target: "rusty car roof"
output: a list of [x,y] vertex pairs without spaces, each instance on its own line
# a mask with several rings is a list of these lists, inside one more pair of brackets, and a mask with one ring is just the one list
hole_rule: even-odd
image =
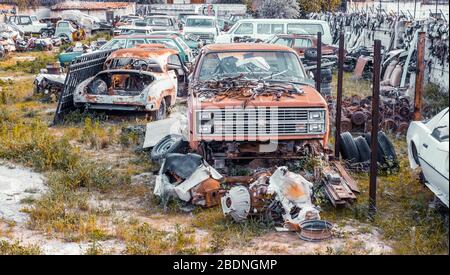
[[242,51],[282,51],[296,53],[293,49],[283,45],[274,44],[258,43],[229,43],[227,44],[211,44],[204,46],[203,50],[204,48],[208,52],[224,52],[237,51],[235,52]]
[[138,38],[154,38],[158,39],[163,38],[174,38],[178,37],[177,35],[173,34],[158,34],[154,35],[150,34],[147,34],[143,35],[120,35],[115,37],[115,38],[120,39]]
[[142,44],[135,48],[120,49],[115,51],[108,56],[106,62],[112,59],[117,58],[137,58],[142,59],[153,60],[157,62],[164,71],[167,69],[168,57],[174,54],[178,54],[178,51],[166,47],[162,47],[158,44]]

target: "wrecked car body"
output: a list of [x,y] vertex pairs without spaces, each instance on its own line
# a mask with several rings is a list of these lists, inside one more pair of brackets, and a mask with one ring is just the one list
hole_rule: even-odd
[[188,114],[190,147],[201,154],[209,161],[215,161],[215,165],[223,165],[224,159],[241,159],[270,158],[289,159],[312,153],[319,153],[327,150],[329,125],[327,104],[323,97],[316,91],[306,73],[296,52],[290,48],[280,45],[246,43],[244,44],[217,44],[204,47],[199,56],[192,74],[192,80],[189,84]]
[[62,72],[61,66],[58,64],[49,64],[46,69],[42,69],[40,73],[36,77],[34,81],[34,93],[38,95],[42,95],[44,97],[44,101],[48,102],[52,102],[56,101],[59,97],[61,93],[64,88],[65,78],[66,80],[66,74]]
[[166,117],[169,108],[175,104],[177,94],[186,80],[186,68],[183,66],[177,51],[166,48],[162,45],[141,45],[137,48],[117,50],[110,55],[105,62],[104,66],[104,70],[80,83],[77,87],[74,93],[74,105],[77,107],[84,107],[92,109],[135,111],[151,112],[156,120]]

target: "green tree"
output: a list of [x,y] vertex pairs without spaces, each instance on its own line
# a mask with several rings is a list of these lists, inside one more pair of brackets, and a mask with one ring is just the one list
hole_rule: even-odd
[[298,3],[300,7],[300,11],[303,15],[309,13],[313,12],[328,11],[334,11],[338,9],[341,4],[341,0],[315,0],[313,1],[309,0],[298,0]]

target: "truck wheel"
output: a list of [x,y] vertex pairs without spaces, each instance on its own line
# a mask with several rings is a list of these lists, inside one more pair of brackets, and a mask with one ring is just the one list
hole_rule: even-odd
[[160,108],[155,112],[154,113],[154,120],[161,120],[166,118],[167,114],[167,110],[166,103],[164,99],[161,100]]
[[161,139],[152,149],[151,154],[150,156],[152,161],[158,161],[164,158],[167,154],[172,153],[177,153],[181,152],[184,146],[183,136],[173,134],[175,135],[168,135]]
[[394,147],[392,143],[389,139],[384,132],[380,131],[379,133],[378,131],[378,143],[383,153],[383,157],[384,157],[387,159],[395,160],[397,159]]
[[370,155],[371,153],[370,148],[366,141],[364,137],[360,136],[356,138],[354,140],[358,150],[360,159],[361,162],[365,162],[370,160]]
[[345,132],[340,135],[340,141],[342,145],[341,148],[342,155],[344,159],[349,161],[353,163],[358,162],[359,162],[359,153],[357,147],[353,138],[349,132]]

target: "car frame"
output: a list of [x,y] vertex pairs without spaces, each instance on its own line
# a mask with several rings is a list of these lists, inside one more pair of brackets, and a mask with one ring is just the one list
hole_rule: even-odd
[[407,132],[407,141],[409,162],[412,169],[420,167],[423,174],[426,186],[444,203],[448,209],[449,205],[449,118],[449,108],[447,107],[429,120],[421,121],[412,121]]
[[138,111],[151,113],[152,117],[156,120],[165,118],[170,107],[175,104],[178,92],[182,83],[187,80],[187,71],[181,60],[177,50],[170,49],[161,44],[143,44],[138,47],[129,49],[121,49],[111,53],[104,64],[104,70],[89,78],[82,82],[76,87],[73,100],[75,107],[103,110]]

